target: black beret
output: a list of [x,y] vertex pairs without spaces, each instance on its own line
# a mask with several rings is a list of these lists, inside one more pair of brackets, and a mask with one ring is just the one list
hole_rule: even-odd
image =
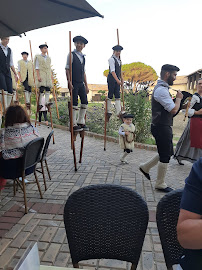
[[161,70],[170,71],[179,71],[180,69],[176,66],[168,64],[166,64],[162,66]]
[[27,54],[28,57],[29,53],[24,51],[24,52],[21,53],[21,55]]
[[73,38],[73,42],[75,42],[79,41],[84,43],[85,44],[89,43],[88,42],[84,37],[80,36],[76,36]]
[[38,47],[41,49],[45,47],[47,47],[48,49],[48,45],[46,44],[42,44]]
[[135,117],[131,114],[125,114],[124,113],[123,118],[133,118]]
[[112,48],[114,51],[119,51],[123,50],[123,47],[119,45],[117,45]]

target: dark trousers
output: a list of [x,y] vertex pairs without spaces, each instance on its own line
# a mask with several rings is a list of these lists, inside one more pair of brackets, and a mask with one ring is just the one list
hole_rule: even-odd
[[[5,179],[14,179],[20,177],[22,173],[22,158],[13,159],[5,160],[1,157],[0,160],[0,177],[2,177]],[[32,168],[27,169],[25,172],[26,175],[31,174],[34,170],[33,166]]]
[[2,90],[6,91],[11,94],[13,93],[12,83],[12,79],[11,76],[10,71],[6,73],[0,72],[0,90],[4,89]]
[[86,91],[86,89],[84,83],[81,83],[73,82],[73,92],[72,90],[73,96],[73,106],[78,106],[78,96],[80,97],[81,103],[82,104],[88,104],[87,96]]
[[48,121],[47,116],[47,111],[39,111],[39,122],[41,122],[42,114],[43,114],[45,122],[46,121]]
[[31,92],[31,86],[28,85],[28,74],[27,77],[25,81],[24,80],[23,85],[26,91]]
[[39,88],[40,92],[40,93],[44,93],[45,91],[49,92],[50,90],[50,88],[48,87],[42,86]]
[[108,86],[108,98],[111,99],[113,98],[113,94],[117,100],[118,99],[120,98],[120,85],[118,85],[114,78],[111,76],[113,75],[109,76],[108,76],[107,80]]
[[160,160],[160,162],[165,163],[169,163],[171,156],[174,154],[173,149],[173,144],[172,140],[173,138],[172,129],[170,126],[164,125],[153,125],[152,123],[151,128],[151,132],[155,139],[159,156]]

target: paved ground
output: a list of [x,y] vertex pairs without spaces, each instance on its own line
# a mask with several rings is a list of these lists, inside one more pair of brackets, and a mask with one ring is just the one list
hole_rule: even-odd
[[[27,194],[30,210],[28,214],[24,215],[22,192],[18,192],[14,198],[12,187],[8,187],[2,192],[0,206],[0,269],[13,269],[16,264],[28,245],[32,242],[38,242],[40,254],[41,263],[45,265],[66,266],[71,266],[71,260],[66,238],[63,221],[63,208],[67,198],[73,192],[81,187],[92,184],[109,183],[118,184],[132,188],[142,195],[147,202],[150,212],[150,220],[139,265],[137,270],[162,270],[166,269],[164,259],[155,221],[155,212],[157,203],[163,194],[154,190],[154,181],[150,182],[141,176],[138,170],[138,165],[153,156],[155,152],[137,149],[130,155],[130,165],[120,165],[119,160],[120,151],[118,145],[114,143],[108,143],[106,152],[103,151],[103,142],[92,138],[85,137],[85,144],[83,156],[83,161],[75,174],[73,165],[72,154],[70,147],[70,133],[55,128],[55,146],[51,142],[48,162],[52,177],[52,181],[47,181],[48,189],[43,195],[44,199],[39,199],[39,194],[35,183],[27,185]],[[191,168],[191,164],[187,163],[183,166],[177,165],[176,161],[172,160],[169,166],[169,171],[167,175],[167,183],[174,188],[178,188],[183,187],[185,178],[188,174]],[[81,268],[86,269],[97,269],[101,270],[118,269],[129,269],[129,263],[110,260],[92,260],[80,263]],[[42,136],[46,137],[50,130],[43,126],[38,129]],[[154,168],[151,173],[154,180],[157,172]],[[41,175],[39,176],[42,189],[44,192],[44,188]],[[77,148],[80,147],[79,138],[77,140]]]

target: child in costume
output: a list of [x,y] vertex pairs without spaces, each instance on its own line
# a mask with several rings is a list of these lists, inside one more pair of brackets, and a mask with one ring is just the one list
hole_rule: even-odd
[[107,78],[108,88],[107,110],[107,114],[108,120],[112,114],[111,111],[111,102],[114,95],[115,97],[115,103],[116,113],[119,118],[122,119],[122,117],[125,112],[121,112],[121,107],[120,90],[120,86],[123,85],[123,78],[121,72],[121,63],[120,56],[122,49],[123,51],[123,46],[117,45],[112,48],[113,50],[113,55],[109,58],[108,63],[109,61],[109,73]]
[[124,150],[120,157],[120,161],[125,164],[128,164],[128,162],[126,159],[127,155],[132,152],[133,152],[134,147],[135,131],[135,127],[133,123],[132,124],[133,117],[134,116],[130,114],[127,114],[123,115],[123,125],[122,123],[119,129],[119,142],[120,148]]
[[[68,86],[69,90],[72,90],[73,98],[73,127],[74,131],[80,131],[84,130],[85,131],[89,130],[87,126],[86,128],[85,121],[85,117],[87,109],[88,102],[87,97],[87,95],[89,92],[85,70],[85,57],[82,51],[85,46],[88,42],[84,37],[80,36],[75,36],[77,37],[72,38],[76,48],[72,53],[72,83],[70,79],[69,67],[70,55],[67,56],[66,72],[66,76],[68,81]],[[77,120],[78,102],[78,95],[80,98],[81,102],[78,119]]]
[[22,55],[22,59],[18,61],[18,75],[21,83],[23,84],[24,88],[26,106],[29,111],[30,109],[31,87],[35,86],[34,85],[34,81],[33,70],[32,62],[28,60],[28,55],[30,55],[26,52],[22,52],[21,55]]
[[34,60],[37,78],[37,87],[38,87],[40,91],[39,102],[39,110],[43,107],[42,100],[43,95],[45,92],[45,104],[48,109],[49,109],[52,104],[53,103],[49,102],[50,90],[53,85],[52,84],[52,77],[51,64],[51,60],[49,56],[47,54],[47,48],[48,48],[47,44],[43,44],[39,46],[39,47],[41,51],[41,54],[36,55]]

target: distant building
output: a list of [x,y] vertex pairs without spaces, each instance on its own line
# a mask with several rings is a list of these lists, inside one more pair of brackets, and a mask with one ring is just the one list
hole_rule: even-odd
[[[89,92],[88,96],[88,100],[90,101],[94,100],[95,101],[100,101],[100,98],[102,94],[97,92],[101,91],[99,90],[105,91],[106,96],[108,92],[108,88],[106,83],[106,85],[104,84],[88,84]],[[60,94],[58,95],[61,97],[68,97],[69,95],[69,89],[67,88],[60,88],[59,91]]]
[[192,73],[187,76],[188,81],[187,84],[188,84],[187,86],[188,90],[194,91],[195,89],[196,91],[196,83],[198,80],[198,79],[202,77],[202,69],[200,69]]

